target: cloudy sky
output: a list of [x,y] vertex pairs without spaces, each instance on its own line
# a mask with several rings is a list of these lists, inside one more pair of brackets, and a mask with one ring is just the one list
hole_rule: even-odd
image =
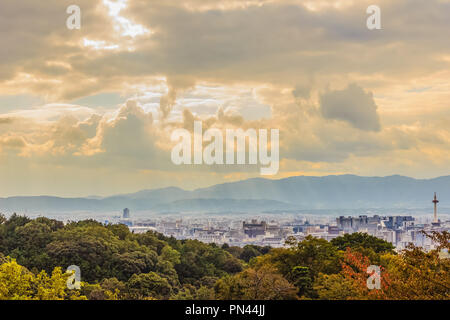
[[[175,166],[170,159],[172,131],[177,128],[191,129],[194,119],[203,120],[205,127],[226,128],[280,129],[280,171],[274,178],[301,175],[355,174],[369,176],[400,174],[420,178],[428,178],[450,174],[450,0],[145,0],[0,0],[0,196],[48,194],[66,196],[105,195],[173,185],[188,189],[259,176],[259,169],[247,166]],[[67,7],[73,3],[81,7],[81,30],[71,30],[66,27]],[[375,3],[381,8],[381,30],[368,30],[366,8]]]

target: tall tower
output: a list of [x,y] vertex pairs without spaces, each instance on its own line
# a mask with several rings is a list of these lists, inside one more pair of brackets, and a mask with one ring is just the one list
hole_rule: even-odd
[[434,221],[432,222],[437,223],[438,223],[437,212],[437,203],[439,203],[438,199],[437,201],[436,191],[434,194],[434,200],[432,201],[434,204]]
[[123,219],[129,219],[130,217],[130,212],[128,208],[124,208],[126,209],[123,209]]

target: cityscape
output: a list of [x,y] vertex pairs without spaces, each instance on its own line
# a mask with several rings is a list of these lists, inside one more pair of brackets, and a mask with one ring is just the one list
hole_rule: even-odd
[[[243,318],[282,319],[305,314],[308,304],[315,315],[327,309],[340,314],[337,303],[324,308],[310,301],[342,300],[342,315],[355,311],[352,300],[390,300],[385,305],[367,305],[366,312],[380,311],[393,316],[383,307],[395,300],[450,300],[450,25],[450,0],[357,0],[46,0],[0,0],[0,269],[0,300],[122,300],[111,308],[135,311],[138,304],[146,315],[162,311],[165,318],[184,319]],[[391,305],[404,316],[411,305]],[[126,309],[121,301],[145,300]],[[436,310],[434,305],[415,304],[418,309]],[[61,313],[51,307],[51,313],[60,316],[68,312],[64,303]],[[27,309],[12,303],[13,312]],[[292,303],[272,303],[279,299]],[[366,314],[353,312],[360,318]]]
[[175,217],[162,216],[151,218],[133,218],[128,208],[123,209],[123,214],[104,221],[106,223],[119,223],[127,225],[132,233],[144,233],[148,231],[158,232],[178,240],[189,239],[198,240],[206,243],[225,244],[243,247],[247,245],[268,246],[276,248],[285,246],[286,239],[293,238],[301,242],[308,236],[324,239],[328,241],[348,233],[361,232],[384,240],[392,244],[399,251],[405,248],[411,243],[428,251],[436,248],[434,243],[422,231],[429,232],[434,231],[439,232],[450,231],[450,218],[439,219],[437,208],[439,202],[435,193],[433,200],[434,210],[432,219],[402,215],[378,215],[340,216],[336,218],[330,217],[312,217],[307,218],[300,215],[289,215],[285,218],[281,215],[244,219],[238,216],[204,217],[200,216],[186,217],[179,216]]

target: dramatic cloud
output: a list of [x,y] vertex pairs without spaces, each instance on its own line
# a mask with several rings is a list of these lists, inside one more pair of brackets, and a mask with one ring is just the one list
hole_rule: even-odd
[[377,107],[373,99],[372,93],[366,93],[362,88],[355,84],[350,84],[347,89],[327,92],[320,96],[320,106],[323,116],[328,119],[334,119],[346,121],[356,128],[363,130],[376,131],[380,131],[380,121],[377,112]]
[[81,30],[66,29],[66,8],[75,2],[67,0],[49,0],[44,3],[31,0],[2,0],[0,5],[0,179],[9,183],[0,185],[0,195],[52,193],[70,195],[103,194],[132,191],[143,188],[174,185],[190,188],[258,175],[258,170],[249,167],[175,166],[170,162],[170,133],[177,128],[193,129],[193,120],[203,120],[204,128],[280,129],[280,177],[299,174],[352,173],[370,175],[402,174],[425,177],[448,174],[450,155],[450,44],[450,2],[441,0],[378,0],[382,15],[382,30],[367,30],[366,25],[366,8],[373,3],[369,0],[248,0],[78,0],[82,15]]

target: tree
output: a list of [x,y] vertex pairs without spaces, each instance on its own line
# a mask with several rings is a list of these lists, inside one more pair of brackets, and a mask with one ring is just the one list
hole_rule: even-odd
[[114,277],[112,278],[103,279],[100,284],[102,290],[106,292],[106,296],[111,299],[113,298],[116,299],[124,299],[127,297],[126,284]]
[[326,240],[308,236],[301,242],[291,240],[287,243],[291,246],[288,248],[280,248],[272,249],[268,254],[258,257],[254,263],[255,266],[268,265],[274,267],[287,279],[293,283],[292,272],[296,266],[300,266],[307,267],[309,271],[310,276],[313,281],[320,272],[328,274],[340,272],[340,260],[341,256],[336,247]]
[[129,230],[128,226],[127,226],[123,224],[115,224],[113,225],[111,224],[107,226],[108,229],[112,231],[112,233],[116,236],[121,240],[124,240],[128,238],[131,234]]
[[181,283],[183,284],[188,283],[193,283],[201,278],[205,276],[223,276],[227,274],[226,268],[230,267],[228,260],[233,257],[226,251],[219,247],[204,243],[197,240],[185,240],[179,251],[181,255],[180,258],[180,263],[175,266],[177,272]]
[[222,267],[224,271],[230,274],[234,274],[239,272],[242,271],[242,263],[237,259],[231,256],[227,258]]
[[293,268],[291,277],[293,280],[294,285],[297,287],[298,291],[298,296],[303,297],[301,296],[306,296],[311,298],[315,296],[313,289],[311,276],[310,275],[309,268],[307,267],[297,266]]
[[362,253],[357,246],[353,249],[347,248],[342,261],[342,272],[337,275],[325,275],[321,274],[313,286],[321,299],[398,299],[402,300],[423,299],[450,299],[450,259],[441,257],[439,252],[443,249],[448,249],[450,245],[450,234],[446,232],[433,232],[429,234],[425,233],[436,243],[436,249],[427,252],[422,249],[411,244],[404,250],[398,254],[380,252],[376,258],[380,263],[380,289],[369,289],[367,283],[369,275],[367,271],[369,266],[374,264],[374,260]]
[[8,253],[16,248],[17,248],[17,243],[20,239],[20,236],[16,234],[16,228],[25,225],[32,220],[24,216],[20,216],[15,213],[11,215],[7,221],[0,224],[0,239],[4,238],[0,243],[0,251],[6,254],[10,254]]
[[83,275],[83,279],[87,281],[99,281],[104,278],[115,277],[122,281],[126,281],[134,274],[150,272],[154,270],[159,257],[155,251],[128,238],[121,240],[113,231],[97,222],[87,221],[69,224],[63,229],[57,231],[52,234],[53,241],[46,246],[45,251],[49,257],[48,261],[48,265],[52,267],[60,265],[67,266],[74,264],[80,267]]
[[363,249],[372,249],[376,253],[394,253],[394,247],[391,243],[379,238],[369,235],[365,233],[357,233],[345,234],[342,236],[332,239],[330,242],[340,250],[344,251],[348,248],[355,249],[365,248]]
[[5,263],[0,266],[0,300],[28,300],[32,298],[33,291],[31,287],[33,279],[33,274],[21,266],[14,260],[9,260],[11,261]]
[[127,288],[130,294],[133,299],[142,299],[150,297],[160,299],[168,299],[172,292],[172,288],[167,279],[163,278],[154,272],[147,273],[135,274],[130,278],[127,284]]
[[34,299],[43,300],[61,300],[65,299],[68,295],[67,283],[68,275],[62,273],[62,269],[60,267],[56,267],[52,273],[49,277],[46,272],[42,271],[37,275],[35,277],[32,286],[35,292]]
[[329,275],[320,273],[316,280],[314,284],[314,289],[317,294],[318,299],[325,300],[343,300],[360,299],[359,295],[359,291],[357,287],[357,283],[351,279],[347,278],[342,274],[333,274]]
[[[95,284],[83,283],[82,286],[81,290],[82,294],[86,296],[89,300],[118,300],[119,298],[120,291],[117,289],[110,290],[105,288],[100,284]],[[126,297],[122,293],[122,298]]]
[[251,258],[257,257],[258,256],[262,254],[255,248],[256,247],[250,245],[246,245],[245,247],[244,245],[243,251],[240,255],[239,258],[247,262],[249,262]]
[[160,255],[162,259],[167,261],[171,263],[173,266],[180,263],[180,256],[181,256],[179,252],[168,245],[166,245],[162,250]]
[[195,299],[198,300],[214,300],[215,298],[215,294],[214,289],[206,286],[202,286],[196,291],[195,295]]
[[437,299],[446,300],[450,299],[450,259],[441,257],[440,253],[442,249],[450,249],[450,232],[440,232],[424,233],[434,241],[436,245],[436,249],[427,252],[422,249],[411,244],[397,256],[392,256],[388,255],[383,258],[391,276],[391,281],[387,296],[390,299]]
[[158,260],[157,254],[153,251],[146,252],[136,251],[130,251],[132,252],[117,253],[113,254],[110,261],[111,265],[111,276],[114,276],[123,281],[125,281],[130,278],[134,274],[144,273],[155,270]]
[[216,283],[215,290],[217,299],[234,300],[287,300],[296,299],[296,288],[286,280],[281,274],[277,273],[275,269],[265,266],[258,269],[253,268],[249,268],[234,276],[222,278]]
[[[9,255],[17,260],[20,264],[25,265],[29,268],[45,269],[48,258],[45,252],[45,248],[52,240],[51,236],[52,230],[50,219],[43,218],[30,221],[24,225],[16,227],[14,233],[17,238],[14,243],[15,248],[9,252]],[[51,271],[50,267],[47,271]]]
[[55,268],[49,277],[45,271],[41,271],[39,274],[35,275],[19,264],[13,258],[0,266],[0,300],[62,300],[66,299],[71,300],[86,299],[86,296],[80,296],[80,292],[76,290],[68,290],[67,285],[68,273],[63,273],[60,267]]
[[380,289],[368,289],[367,280],[370,275],[367,272],[369,267],[372,263],[368,257],[357,251],[347,248],[342,263],[342,273],[347,280],[355,282],[353,287],[357,292],[356,296],[359,299],[386,299],[387,295],[387,291],[391,283],[391,277],[384,266],[380,266]]

